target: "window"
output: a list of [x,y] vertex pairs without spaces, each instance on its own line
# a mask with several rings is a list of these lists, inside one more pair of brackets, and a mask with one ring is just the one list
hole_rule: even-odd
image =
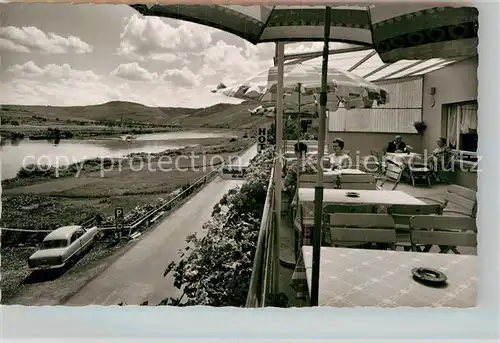
[[83,230],[79,230],[75,232],[74,232],[71,237],[70,244],[72,243],[82,236],[83,236],[84,232]]
[[477,150],[477,144],[478,140],[477,127],[478,116],[477,109],[478,108],[477,101],[472,102],[457,104],[451,104],[447,106],[447,140],[451,148],[462,151],[475,153]]
[[52,249],[63,248],[67,246],[67,240],[53,239],[55,240],[49,240],[43,241],[41,247],[39,248],[43,250],[48,249]]

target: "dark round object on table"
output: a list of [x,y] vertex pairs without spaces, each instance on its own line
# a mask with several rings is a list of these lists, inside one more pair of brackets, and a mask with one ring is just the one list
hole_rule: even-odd
[[360,193],[358,192],[347,192],[344,194],[348,197],[359,197],[360,195]]
[[418,268],[413,268],[411,271],[415,280],[423,284],[430,286],[441,286],[446,283],[447,277],[444,273],[437,270],[429,268],[420,267]]

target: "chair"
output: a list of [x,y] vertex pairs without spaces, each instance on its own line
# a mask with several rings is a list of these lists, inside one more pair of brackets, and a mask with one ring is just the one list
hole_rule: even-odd
[[331,246],[331,238],[330,233],[328,229],[330,221],[330,215],[336,213],[365,213],[363,214],[371,213],[375,213],[375,206],[362,204],[361,205],[353,204],[328,204],[323,207],[323,244],[327,246]]
[[416,245],[438,245],[440,248],[440,253],[448,253],[451,249],[455,254],[459,254],[456,246],[471,247],[477,247],[477,226],[474,218],[453,216],[431,215],[421,215],[410,218],[410,235],[412,251],[419,251]]
[[[301,174],[299,177],[300,182],[299,185],[300,188],[313,188],[316,186],[317,180],[317,175],[315,174]],[[337,188],[337,182],[338,176],[336,175],[325,175],[323,176],[324,188],[327,189],[333,189]]]
[[323,206],[323,214],[327,216],[331,214],[338,213],[365,213],[363,214],[371,213],[375,213],[375,206],[371,205],[359,204],[361,205],[353,204],[328,204]]
[[380,180],[381,182],[377,187],[378,190],[384,190],[384,186],[387,181],[394,183],[390,190],[395,190],[400,183],[404,167],[400,165],[389,160],[386,160],[386,169],[382,177],[376,177],[376,180]]
[[431,187],[432,187],[431,179],[432,173],[431,169],[426,166],[428,165],[424,164],[409,164],[407,170],[408,168],[408,173],[412,183],[412,186],[415,187],[415,180],[418,179],[426,180],[430,188]]
[[345,174],[340,176],[339,181],[339,188],[343,189],[364,190],[376,190],[377,188],[376,183],[376,179],[373,175],[369,174]]
[[389,249],[394,250],[397,239],[394,222],[390,216],[385,214],[349,213],[335,213],[329,215],[329,220],[326,224],[330,231],[332,243],[336,246],[340,243],[344,246],[352,246],[369,244],[374,243],[378,243],[387,244]]
[[359,165],[359,169],[367,173],[372,174],[377,177],[383,177],[385,170],[385,162],[383,157],[383,153],[374,150],[370,150],[370,155],[364,157]]
[[[424,205],[393,205],[388,209],[388,213],[394,220],[396,227],[396,231],[398,239],[397,246],[401,246],[406,251],[412,250],[411,249],[409,230],[409,221],[411,217],[418,215],[429,215],[442,214],[442,209],[440,204],[426,204]],[[422,247],[423,251],[427,251],[430,250],[431,246],[429,247]]]
[[456,185],[450,185],[445,193],[443,201],[427,197],[416,197],[417,199],[426,200],[439,204],[440,204],[443,210],[443,214],[450,213],[458,214],[475,218],[477,213],[477,192],[473,190],[463,187]]
[[423,215],[442,214],[442,208],[440,204],[427,204],[423,205],[392,205],[388,210],[388,214],[394,219],[396,226],[400,225],[400,226],[404,225],[408,228],[410,217],[418,215]]

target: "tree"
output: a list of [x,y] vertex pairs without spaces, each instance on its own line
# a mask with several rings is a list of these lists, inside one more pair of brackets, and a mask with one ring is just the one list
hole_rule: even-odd
[[[283,139],[286,140],[297,140],[297,137],[300,129],[298,124],[297,119],[295,119],[290,116],[284,118],[283,123]],[[276,134],[275,123],[272,123],[269,132],[269,139],[271,143],[271,144],[275,144],[276,140]]]
[[260,223],[266,198],[269,179],[274,157],[272,148],[261,153],[252,160],[247,172],[246,182],[241,186],[231,189],[227,193],[214,208],[211,220],[204,225],[206,232],[205,237],[199,237],[195,234],[190,235],[186,240],[187,244],[181,253],[181,258],[177,263],[172,261],[165,271],[164,276],[173,273],[174,279],[174,286],[183,291],[181,297],[165,299],[160,305],[188,306],[193,305],[224,306],[244,306],[249,286]]

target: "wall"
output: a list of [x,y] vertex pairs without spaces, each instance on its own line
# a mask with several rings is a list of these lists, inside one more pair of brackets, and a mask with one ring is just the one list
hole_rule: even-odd
[[329,130],[333,132],[375,132],[399,134],[412,133],[416,132],[413,125],[415,121],[420,121],[422,114],[422,98],[423,78],[422,76],[374,82],[386,89],[389,94],[389,104],[381,105],[374,104],[372,108],[368,109],[353,109],[348,111],[342,107],[329,115]]
[[[436,144],[437,137],[446,135],[446,116],[443,115],[443,105],[454,103],[469,101],[477,99],[477,90],[478,86],[477,75],[478,59],[475,57],[456,64],[451,65],[430,73],[424,75],[423,90],[423,105],[422,116],[423,120],[427,125],[422,144],[423,149],[434,149]],[[430,87],[436,87],[436,94],[433,96],[430,95]],[[435,105],[431,107],[432,100],[434,97]]]
[[466,171],[462,171],[458,170],[450,174],[449,181],[454,184],[455,184],[477,191],[477,172]]
[[[356,151],[359,151],[360,156],[366,156],[370,154],[370,150],[380,151],[387,147],[388,142],[394,139],[395,133],[376,133],[354,132],[328,132],[327,141],[331,152],[332,139],[341,138],[345,141],[345,149],[350,151],[353,158],[355,159]],[[401,134],[403,141],[413,147],[415,152],[422,152],[422,136],[415,134]]]

